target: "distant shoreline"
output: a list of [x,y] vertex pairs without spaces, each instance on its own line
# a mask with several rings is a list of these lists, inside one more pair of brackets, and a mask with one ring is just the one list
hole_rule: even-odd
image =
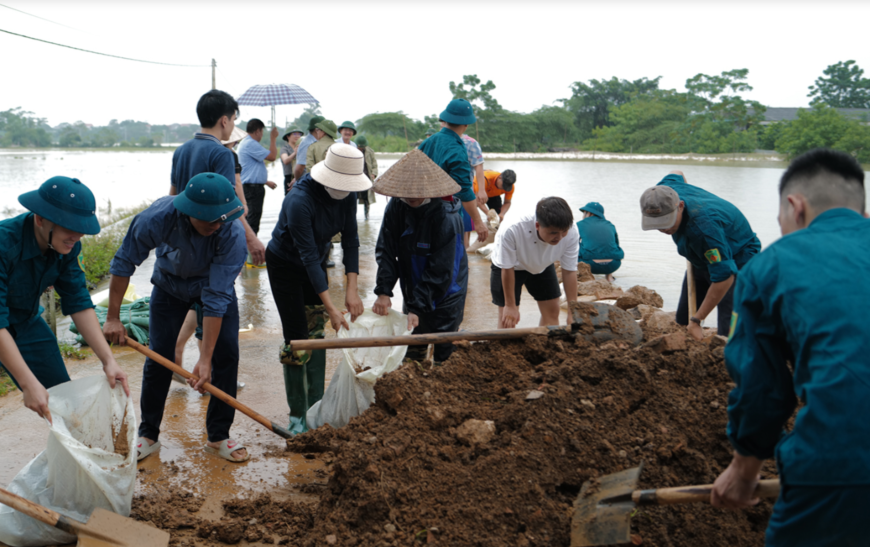
[[[661,163],[714,164],[734,166],[739,165],[758,167],[780,167],[788,161],[786,156],[772,151],[742,154],[646,154],[585,151],[568,151],[563,152],[529,153],[524,152],[510,153],[484,152],[484,159],[496,161],[510,160],[515,161],[596,161],[619,162]],[[117,147],[95,148],[64,148],[58,147],[36,148],[0,148],[0,156],[31,155],[47,152],[142,152],[150,153],[174,151],[177,146],[164,145],[159,147]],[[377,157],[388,159],[398,159],[405,155],[404,153],[377,152]]]

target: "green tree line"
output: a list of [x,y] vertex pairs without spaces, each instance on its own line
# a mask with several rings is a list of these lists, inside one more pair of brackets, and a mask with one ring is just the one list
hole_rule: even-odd
[[[660,77],[629,80],[614,78],[573,83],[570,96],[526,114],[505,109],[494,95],[497,86],[491,81],[484,82],[476,75],[464,75],[461,81],[448,82],[452,97],[468,99],[474,106],[478,122],[467,130],[487,152],[540,152],[564,150],[595,150],[604,152],[700,154],[749,153],[759,150],[772,150],[793,156],[815,146],[829,146],[849,152],[865,163],[870,161],[870,129],[866,115],[840,112],[842,108],[870,109],[870,81],[852,59],[828,66],[809,89],[812,107],[800,110],[797,119],[769,124],[765,120],[765,106],[744,97],[751,88],[748,69],[736,69],[713,75],[700,73],[685,81],[685,91],[660,88]],[[187,141],[198,127],[194,124],[150,125],[144,122],[112,120],[107,127],[91,127],[81,122],[49,127],[44,120],[18,108],[0,112],[0,146],[85,146],[102,147],[119,145],[146,146]],[[355,121],[360,134],[366,135],[370,145],[378,152],[404,152],[417,145],[429,130],[440,130],[437,113],[416,120],[401,111],[370,113]],[[310,106],[286,128],[295,127],[306,130],[311,117],[321,113],[320,105]]]

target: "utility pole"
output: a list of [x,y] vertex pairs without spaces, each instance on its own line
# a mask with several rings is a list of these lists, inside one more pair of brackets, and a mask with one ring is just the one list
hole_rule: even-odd
[[212,59],[211,63],[212,71],[212,90],[216,90],[216,81],[215,77],[216,63],[215,59]]
[[407,130],[406,126],[405,115],[402,113],[403,128],[404,130],[406,141],[406,150],[410,150],[410,145],[409,143]]

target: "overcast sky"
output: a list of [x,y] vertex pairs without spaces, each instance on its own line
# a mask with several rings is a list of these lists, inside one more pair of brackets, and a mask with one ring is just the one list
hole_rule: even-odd
[[[99,52],[165,63],[208,65],[213,57],[218,62],[217,87],[237,97],[254,84],[296,83],[320,100],[323,113],[334,121],[355,120],[368,113],[402,110],[416,119],[442,110],[450,98],[448,83],[470,73],[496,84],[495,97],[505,108],[525,113],[570,95],[571,83],[588,79],[662,77],[661,87],[682,90],[686,79],[698,73],[715,74],[735,68],[748,68],[753,91],[745,96],[770,106],[807,106],[807,89],[828,65],[854,58],[870,74],[870,52],[866,40],[870,2],[625,2],[615,1],[381,2],[373,1],[197,2],[157,0],[117,2],[0,0],[0,29]],[[0,111],[20,106],[55,124],[80,120],[97,125],[128,118],[154,123],[196,122],[195,102],[211,85],[211,69],[159,66],[97,56],[0,33],[2,80],[0,87]],[[278,123],[296,118],[303,106],[278,106]],[[242,117],[269,119],[269,108],[243,107]],[[8,8],[21,10],[50,22]]]

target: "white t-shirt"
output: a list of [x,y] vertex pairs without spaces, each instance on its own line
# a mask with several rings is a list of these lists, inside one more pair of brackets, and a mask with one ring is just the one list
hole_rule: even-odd
[[492,263],[502,269],[513,269],[526,271],[532,274],[539,274],[556,261],[560,261],[562,270],[569,271],[577,271],[580,237],[576,226],[573,222],[567,234],[557,245],[551,245],[541,240],[537,234],[535,213],[518,218],[511,224],[499,228],[495,240],[495,249],[492,254]]

